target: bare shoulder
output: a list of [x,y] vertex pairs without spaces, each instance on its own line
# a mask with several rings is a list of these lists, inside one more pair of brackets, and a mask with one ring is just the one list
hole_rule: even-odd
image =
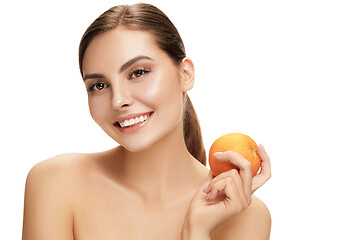
[[33,166],[29,172],[26,180],[24,206],[23,229],[23,240],[40,239],[73,239],[73,199],[75,196],[74,184],[74,179],[81,163],[82,154],[72,153],[68,154],[63,154],[40,162]]
[[58,155],[48,159],[41,161],[33,166],[30,170],[28,176],[29,177],[33,175],[34,174],[44,172],[42,171],[47,170],[46,173],[49,170],[61,170],[67,167],[69,167],[76,162],[77,159],[80,159],[80,156],[84,154],[74,153],[66,153],[64,154]]
[[30,187],[35,184],[36,185],[42,185],[51,183],[55,184],[58,182],[62,184],[66,184],[66,182],[70,182],[76,176],[76,172],[81,170],[81,167],[85,165],[85,154],[75,153],[66,153],[42,161],[33,166],[30,170],[27,177],[26,182],[26,187]]
[[271,222],[271,216],[269,211],[265,203],[258,198],[253,196],[252,202],[248,208],[244,211],[228,220],[218,227],[214,231],[211,236],[213,240],[221,239],[226,240],[239,240],[243,239],[262,240],[267,240],[270,238]]

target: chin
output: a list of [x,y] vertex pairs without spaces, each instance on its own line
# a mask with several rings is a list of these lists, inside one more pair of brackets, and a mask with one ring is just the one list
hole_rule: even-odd
[[147,125],[143,132],[132,134],[124,135],[120,135],[113,129],[108,129],[107,134],[121,146],[125,149],[130,152],[139,152],[144,151],[158,144],[167,144],[170,139],[171,142],[172,137],[171,137],[174,133],[175,135],[179,132],[183,132],[181,123],[180,125],[182,115],[179,117],[155,128],[154,125]]
[[132,152],[140,152],[148,149],[156,143],[156,138],[155,140],[153,135],[152,137],[154,138],[150,139],[142,138],[140,141],[139,138],[133,138],[135,139],[127,138],[124,142],[124,139],[119,139],[112,137],[113,139],[114,140],[127,151]]
[[145,150],[149,148],[152,145],[128,145],[120,144],[126,151],[135,153],[136,152],[140,152]]

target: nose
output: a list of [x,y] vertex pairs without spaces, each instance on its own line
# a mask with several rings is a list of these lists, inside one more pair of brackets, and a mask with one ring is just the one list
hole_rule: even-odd
[[119,86],[115,88],[113,88],[112,99],[113,108],[117,110],[122,109],[123,109],[132,105],[133,101],[131,95],[128,90],[125,86]]

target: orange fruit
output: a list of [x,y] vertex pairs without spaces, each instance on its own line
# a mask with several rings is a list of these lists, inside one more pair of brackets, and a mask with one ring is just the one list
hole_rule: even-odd
[[210,168],[215,176],[223,172],[230,170],[234,168],[239,170],[239,168],[228,161],[223,161],[217,160],[213,153],[217,152],[223,152],[231,150],[239,153],[246,159],[251,162],[252,166],[252,175],[255,176],[260,168],[260,164],[261,160],[257,153],[258,146],[255,141],[248,136],[243,134],[237,133],[231,133],[222,136],[215,140],[210,149],[209,154],[209,162]]

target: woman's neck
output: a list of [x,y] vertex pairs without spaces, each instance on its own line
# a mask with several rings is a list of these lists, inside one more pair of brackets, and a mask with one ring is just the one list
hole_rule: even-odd
[[192,156],[187,150],[183,137],[182,127],[180,123],[179,126],[171,133],[147,149],[139,152],[130,152],[119,146],[117,150],[116,160],[119,164],[119,178],[121,182],[139,194],[142,199],[146,201],[163,201],[175,194],[194,186],[197,181],[202,181],[206,172],[206,168]]

